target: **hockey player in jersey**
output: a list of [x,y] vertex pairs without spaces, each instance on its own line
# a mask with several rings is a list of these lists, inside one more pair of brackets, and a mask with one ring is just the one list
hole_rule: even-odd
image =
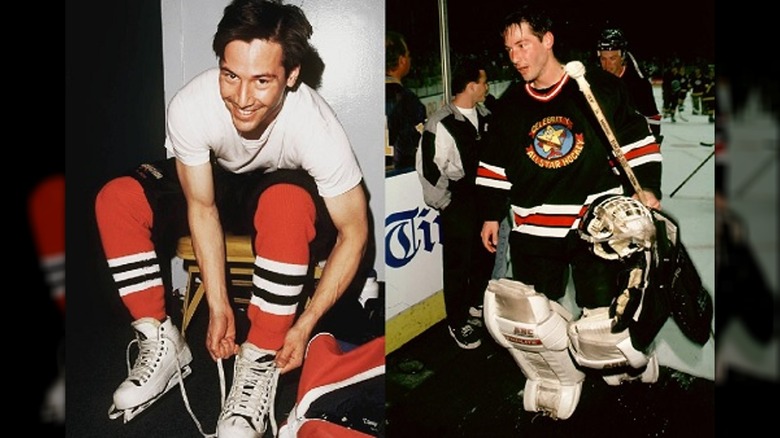
[[475,181],[478,158],[490,120],[490,112],[478,103],[484,102],[488,89],[486,72],[474,60],[465,60],[454,69],[452,83],[453,100],[448,104],[442,107],[428,119],[417,154],[417,169],[426,204],[439,211],[443,260],[443,291],[449,332],[459,347],[466,349],[478,348],[481,343],[480,325],[469,321],[480,321],[482,296],[492,273],[495,260],[494,254],[485,250],[480,239],[481,219],[477,210],[477,197]]
[[631,103],[646,119],[660,146],[662,141],[661,130],[661,122],[662,116],[658,110],[651,82],[643,73],[632,53],[628,51],[628,44],[621,29],[609,28],[603,31],[597,45],[597,55],[602,68],[622,79],[626,85]]
[[[214,361],[236,355],[232,386],[217,423],[218,437],[262,437],[272,413],[278,376],[300,366],[314,327],[345,291],[357,273],[368,240],[367,205],[359,166],[343,127],[330,107],[315,90],[301,82],[303,60],[315,49],[310,46],[311,25],[299,7],[266,0],[234,0],[225,9],[212,43],[219,65],[196,76],[174,96],[168,107],[166,148],[172,159],[140,166],[135,172],[108,182],[98,194],[95,209],[103,248],[122,301],[131,315],[140,351],[127,378],[114,392],[111,418],[136,411],[169,389],[193,357],[189,347],[166,313],[164,283],[160,268],[166,249],[182,232],[191,234],[210,313],[205,345]],[[235,319],[226,285],[224,232],[252,234],[255,259],[252,296],[246,313],[250,323],[245,342],[238,346]],[[298,309],[313,253],[327,257],[326,266],[308,305],[300,314]]]
[[[485,295],[484,319],[489,332],[498,343],[508,348],[527,378],[524,400],[525,410],[544,412],[555,418],[568,418],[576,407],[584,374],[569,357],[569,348],[578,365],[601,369],[607,382],[614,385],[636,377],[648,382],[657,379],[658,365],[651,351],[635,351],[625,325],[630,315],[619,296],[644,286],[643,260],[628,255],[643,253],[632,241],[615,248],[608,241],[599,255],[577,230],[590,204],[615,198],[634,210],[631,185],[619,178],[606,136],[574,79],[570,78],[552,50],[555,40],[551,18],[530,4],[505,18],[502,34],[509,60],[524,80],[504,92],[494,111],[486,149],[480,158],[476,183],[482,190],[484,222],[481,235],[484,246],[493,253],[498,245],[499,222],[510,208],[514,221],[509,239],[513,278],[492,281]],[[644,117],[633,109],[625,86],[616,76],[595,68],[585,75],[643,189],[647,207],[660,209],[661,159],[660,148]],[[570,273],[582,315],[570,315],[557,301],[564,296]],[[644,222],[647,226],[647,208],[639,205],[644,211]]]

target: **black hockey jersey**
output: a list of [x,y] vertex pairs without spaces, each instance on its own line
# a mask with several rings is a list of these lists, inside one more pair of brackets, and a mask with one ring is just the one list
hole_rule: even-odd
[[[480,157],[477,179],[477,185],[483,188],[484,219],[499,221],[506,215],[507,199],[512,211],[515,240],[523,251],[539,254],[554,254],[560,250],[567,235],[576,231],[580,219],[592,201],[605,194],[632,194],[633,190],[629,182],[619,176],[617,160],[613,157],[605,134],[575,81],[565,74],[559,82],[547,90],[534,90],[529,85],[520,83],[505,92],[497,104],[484,153]],[[653,191],[660,200],[661,160],[660,149],[645,120],[630,104],[626,87],[619,78],[601,70],[592,70],[586,77],[628,161],[643,188]]]
[[627,88],[631,102],[639,112],[644,115],[654,135],[659,138],[661,131],[661,121],[662,117],[657,107],[652,84],[646,77],[641,77],[633,62],[628,62],[621,76]]

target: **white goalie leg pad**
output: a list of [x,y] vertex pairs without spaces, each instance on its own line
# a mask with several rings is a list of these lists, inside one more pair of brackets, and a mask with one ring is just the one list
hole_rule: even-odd
[[613,386],[628,380],[640,378],[647,383],[656,382],[658,374],[658,364],[654,354],[647,355],[633,347],[628,329],[612,334],[613,319],[609,317],[609,309],[605,307],[593,309],[584,309],[581,319],[570,322],[568,330],[570,339],[571,352],[578,364],[587,368],[608,370],[627,366],[636,369],[643,369],[641,374],[633,375],[629,373],[609,374],[604,376],[605,381]]
[[526,411],[542,412],[556,419],[568,419],[574,411],[579,401],[584,373],[577,369],[569,354],[567,328],[572,315],[558,303],[535,291],[533,287],[508,279],[490,280],[485,294],[484,305],[484,320],[489,333],[500,345],[507,348],[527,379],[524,392],[524,407]]

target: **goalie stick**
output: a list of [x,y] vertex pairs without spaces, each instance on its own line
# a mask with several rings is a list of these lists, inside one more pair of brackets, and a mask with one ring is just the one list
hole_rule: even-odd
[[628,163],[613,132],[591,90],[590,85],[585,78],[585,66],[579,61],[570,61],[565,66],[565,70],[567,74],[575,80],[589,105],[594,113],[608,140],[614,154],[623,169],[639,199],[642,204],[647,205],[646,199],[642,188],[632,169]]

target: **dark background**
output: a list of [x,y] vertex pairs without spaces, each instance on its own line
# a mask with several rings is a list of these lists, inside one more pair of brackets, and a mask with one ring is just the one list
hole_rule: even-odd
[[[121,420],[109,421],[107,414],[113,390],[126,375],[124,356],[127,343],[132,337],[130,317],[112,287],[97,233],[93,203],[98,190],[110,179],[128,171],[144,161],[164,158],[164,103],[160,1],[114,0],[110,1],[84,0],[66,3],[66,61],[65,65],[66,123],[67,209],[66,216],[68,316],[66,321],[68,382],[67,393],[67,435],[76,437],[133,434],[131,427],[122,427]],[[178,399],[180,416],[169,416],[168,428],[195,427]]]
[[12,401],[10,415],[22,420],[22,424],[37,426],[32,430],[39,430],[46,436],[62,436],[62,426],[39,424],[40,412],[46,391],[57,376],[62,356],[60,350],[65,341],[65,319],[51,298],[49,286],[45,281],[29,220],[28,202],[33,191],[46,178],[65,173],[65,148],[55,143],[46,142],[40,152],[41,158],[34,159],[32,167],[14,171],[13,177],[8,179],[13,194],[10,208],[12,220],[7,230],[7,242],[13,242],[13,255],[4,260],[13,260],[10,266],[6,266],[6,279],[4,292],[4,306],[7,314],[6,331],[6,344],[9,348],[4,357],[19,359],[17,363],[8,364],[14,369],[19,368],[7,377],[11,380],[26,377],[13,387],[22,393]]
[[[556,38],[555,52],[563,62],[582,55],[590,56],[592,61],[596,61],[595,46],[601,32],[605,27],[618,27],[623,30],[631,52],[640,60],[648,61],[656,59],[660,62],[673,59],[693,61],[699,59],[712,62],[715,55],[715,2],[696,0],[692,1],[666,0],[636,3],[614,0],[589,1],[575,0],[544,1],[530,0],[544,4],[553,13],[553,32]],[[482,0],[478,1],[449,1],[447,7],[451,56],[458,54],[478,55],[486,50],[503,54],[502,24],[504,17],[524,2],[510,0]],[[413,58],[424,58],[438,55],[438,9],[436,0],[387,0],[387,28],[398,31],[406,36]]]
[[[4,187],[10,198],[2,209],[5,242],[3,300],[5,313],[4,336],[6,367],[5,385],[13,396],[8,401],[5,415],[17,423],[14,427],[32,435],[38,432],[44,436],[62,436],[64,427],[40,424],[40,412],[45,393],[56,377],[62,357],[60,347],[65,342],[64,317],[51,299],[50,288],[45,281],[29,220],[28,204],[32,193],[44,179],[65,173],[65,148],[61,142],[61,81],[57,73],[66,57],[57,45],[60,36],[50,37],[49,32],[58,33],[63,8],[55,4],[36,11],[34,18],[26,22],[17,22],[7,45],[7,66],[13,66],[6,75],[4,125],[6,132],[3,148]],[[9,20],[17,21],[17,14],[24,14],[24,8],[20,6]],[[46,27],[34,23],[50,23]]]

